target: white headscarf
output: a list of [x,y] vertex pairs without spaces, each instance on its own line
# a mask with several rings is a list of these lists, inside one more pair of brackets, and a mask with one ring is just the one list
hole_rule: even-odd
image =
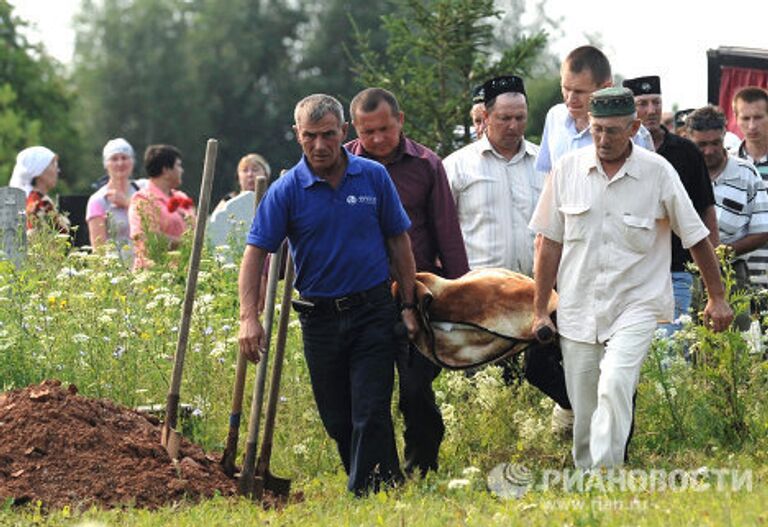
[[22,150],[17,156],[16,163],[8,186],[23,189],[28,196],[32,189],[32,180],[41,174],[50,164],[56,156],[54,152],[47,148],[42,146],[33,146]]
[[115,138],[108,141],[103,148],[103,162],[105,166],[108,160],[115,154],[124,154],[133,159],[135,158],[134,150],[130,144],[124,138]]

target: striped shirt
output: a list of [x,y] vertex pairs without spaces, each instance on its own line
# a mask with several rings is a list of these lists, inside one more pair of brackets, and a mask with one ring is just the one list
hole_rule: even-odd
[[540,195],[545,176],[534,169],[538,146],[523,139],[522,149],[509,161],[496,151],[485,135],[480,140],[470,144],[448,156],[443,162],[455,203],[468,257],[470,269],[493,267],[501,267],[531,276],[533,269],[533,248],[534,234],[527,226]]
[[[760,284],[764,286],[768,286],[768,245],[765,245],[751,252],[747,261],[750,274],[750,278],[753,283]],[[751,162],[757,169],[767,187],[768,187],[768,154],[757,160],[753,159],[746,150],[745,142],[742,142],[738,150],[738,157]]]
[[[713,188],[715,197],[717,218],[721,243],[729,244],[741,239],[748,235],[768,232],[768,194],[764,183],[754,166],[745,160],[729,155],[726,167],[713,183]],[[752,254],[742,255],[745,260],[749,260]]]

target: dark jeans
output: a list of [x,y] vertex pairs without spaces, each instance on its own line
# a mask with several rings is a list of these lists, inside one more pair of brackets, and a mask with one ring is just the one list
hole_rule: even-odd
[[395,483],[402,479],[395,443],[390,408],[394,377],[394,366],[397,344],[394,327],[398,317],[396,308],[387,288],[381,288],[381,294],[370,295],[366,303],[342,312],[327,310],[299,314],[303,332],[304,348],[314,395],[321,419],[328,433],[336,442],[341,459],[348,476],[348,489],[359,495],[378,490],[380,486]]
[[558,344],[554,342],[545,344],[534,342],[524,353],[525,357],[524,374],[527,381],[553,400],[561,407],[568,410],[572,408],[567,394],[562,363],[562,355]]
[[404,343],[400,347],[396,361],[399,379],[399,409],[403,416],[405,427],[404,434],[405,444],[404,455],[406,472],[410,473],[418,469],[423,477],[430,470],[438,470],[438,453],[445,429],[440,410],[436,403],[432,382],[440,372],[440,368],[432,363],[412,346]]

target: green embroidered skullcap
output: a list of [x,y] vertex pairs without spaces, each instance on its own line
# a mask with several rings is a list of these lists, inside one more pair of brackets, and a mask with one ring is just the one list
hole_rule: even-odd
[[635,106],[633,92],[629,89],[621,87],[610,87],[596,91],[591,95],[589,105],[590,112],[593,117],[606,117],[631,115],[636,111]]

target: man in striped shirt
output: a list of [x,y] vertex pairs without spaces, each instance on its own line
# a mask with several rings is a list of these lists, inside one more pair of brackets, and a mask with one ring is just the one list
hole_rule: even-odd
[[[754,86],[749,86],[738,91],[734,97],[732,105],[736,118],[737,124],[744,138],[737,152],[738,157],[746,160],[754,164],[767,186],[768,184],[768,91],[762,88]],[[768,246],[764,245],[753,252],[748,258],[751,281],[764,287],[768,286]]]
[[[768,243],[768,194],[764,183],[754,166],[750,162],[728,154],[723,143],[726,126],[726,119],[724,114],[719,108],[709,105],[695,111],[688,116],[687,123],[689,138],[702,151],[714,189],[719,233],[721,243],[731,246],[739,260],[745,261],[749,253]],[[739,278],[739,263],[735,267]]]

